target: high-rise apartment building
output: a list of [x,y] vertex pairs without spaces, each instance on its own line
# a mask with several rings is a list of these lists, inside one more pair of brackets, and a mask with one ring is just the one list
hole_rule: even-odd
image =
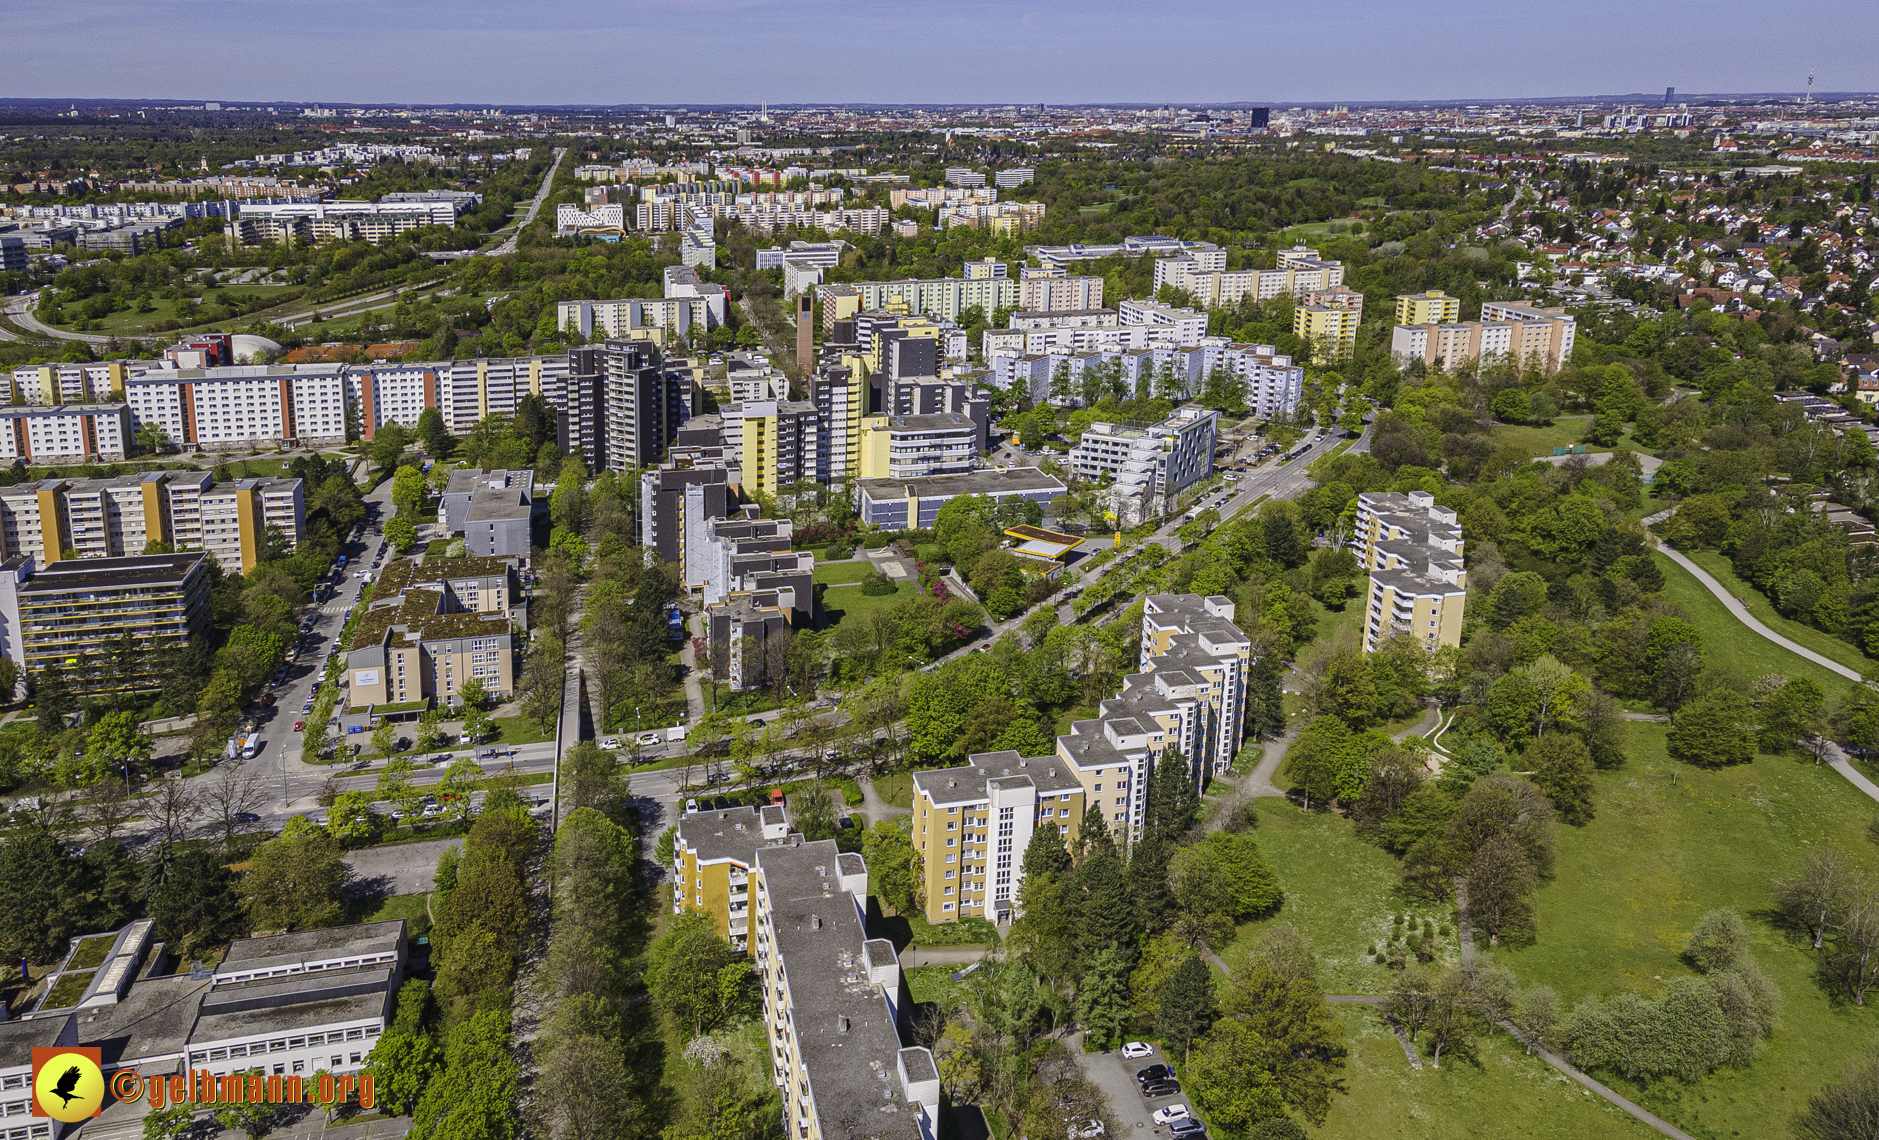
[[[37,675],[56,663],[72,690],[80,694],[153,688],[160,682],[162,655],[184,648],[209,630],[208,570],[204,554],[188,553],[41,563],[31,554],[10,555],[0,566],[0,650],[26,674]],[[138,656],[128,675],[105,656],[127,635]]]
[[1067,312],[1097,310],[1103,308],[1103,278],[1092,275],[1073,276],[1027,276],[1019,282],[1017,306],[1027,312]]
[[1132,527],[1168,511],[1181,491],[1212,474],[1219,413],[1196,405],[1181,405],[1163,421],[1150,425],[1122,423],[1092,423],[1068,455],[1069,466],[1079,477],[1093,481],[1109,478],[1111,507],[1121,525]]
[[1330,363],[1347,359],[1354,350],[1361,317],[1361,311],[1338,307],[1301,303],[1294,307],[1293,334],[1309,340],[1313,360],[1318,363]]
[[0,407],[0,462],[19,461],[30,464],[54,464],[121,460],[126,456],[134,431],[132,415],[124,403],[108,404],[66,404]]
[[1425,651],[1459,645],[1466,597],[1466,582],[1462,531],[1455,511],[1437,504],[1432,494],[1419,492],[1366,492],[1359,496],[1355,532],[1349,543],[1369,577],[1366,600],[1363,651],[1374,652],[1393,636],[1408,636]]
[[97,479],[52,479],[0,488],[0,536],[5,556],[28,555],[43,566],[67,558],[117,558],[142,555],[151,543],[179,551],[207,551],[226,573],[245,573],[258,564],[270,527],[277,528],[287,550],[297,546],[305,531],[304,489],[300,480],[251,478],[218,484],[205,472],[152,471]]
[[672,909],[675,915],[694,910],[711,915],[720,934],[737,949],[751,954],[750,875],[759,850],[784,843],[791,833],[785,805],[775,804],[758,807],[741,806],[725,809],[707,809],[685,814],[678,822],[673,847]]
[[1248,297],[1261,302],[1283,295],[1301,297],[1308,292],[1342,285],[1344,276],[1342,262],[1320,259],[1315,251],[1302,245],[1278,252],[1274,270],[1225,270],[1224,250],[1189,250],[1156,261],[1154,269],[1154,289],[1170,286],[1189,293],[1199,305],[1209,309],[1234,306]]
[[1441,324],[1455,322],[1460,319],[1460,298],[1448,295],[1440,290],[1429,290],[1422,293],[1396,296],[1394,323],[1400,325]]
[[695,402],[695,385],[689,378],[666,370],[655,347],[647,341],[608,339],[601,354],[604,439],[596,440],[607,468],[615,471],[657,465],[663,458],[680,425],[690,418]]
[[1159,594],[1145,598],[1140,670],[1124,679],[1122,692],[1100,704],[1098,719],[1074,722],[1070,733],[1058,736],[1054,755],[1028,758],[1013,752],[975,754],[961,767],[916,773],[911,839],[923,862],[925,909],[927,920],[938,923],[966,915],[996,920],[1013,914],[1022,882],[1023,851],[1037,828],[1052,827],[1067,844],[1076,837],[1088,810],[1097,813],[1110,833],[1126,844],[1140,837],[1149,780],[1174,749],[1197,788],[1206,775],[1229,766],[1240,744],[1252,643],[1233,622],[1234,605],[1228,598]]
[[1576,321],[1564,307],[1538,307],[1500,302],[1483,302],[1480,320],[1485,323],[1501,322],[1513,326],[1509,357],[1525,366],[1537,366],[1550,374],[1569,363],[1576,340]]

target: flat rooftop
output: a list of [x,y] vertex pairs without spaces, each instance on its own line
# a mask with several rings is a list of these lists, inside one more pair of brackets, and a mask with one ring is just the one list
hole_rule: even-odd
[[73,591],[92,591],[178,584],[207,557],[202,551],[110,558],[67,559],[47,564],[37,569],[32,578],[19,590],[24,595]]
[[396,950],[404,936],[404,921],[394,920],[238,940],[232,943],[216,973],[246,972],[276,964],[286,965],[378,954]]
[[904,498],[911,494],[921,497],[949,497],[974,494],[1015,494],[1046,491],[1061,493],[1067,489],[1062,482],[1035,467],[976,471],[966,473],[915,477],[901,479],[887,478],[858,480],[861,491],[876,501],[894,498]]

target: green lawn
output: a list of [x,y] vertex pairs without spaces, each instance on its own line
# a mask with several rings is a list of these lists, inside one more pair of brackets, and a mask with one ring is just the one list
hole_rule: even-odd
[[814,572],[814,581],[819,584],[854,583],[862,582],[874,573],[874,564],[863,559],[831,563],[817,563]]
[[937,924],[928,923],[923,914],[917,912],[905,916],[913,945],[927,948],[972,945],[997,946],[1000,941],[996,926],[983,918],[963,917],[953,921]]
[[898,583],[895,595],[868,596],[858,587],[848,587],[824,592],[822,600],[825,628],[830,628],[851,617],[867,617],[875,613],[894,609],[905,601],[918,596],[918,583],[910,580]]
[[882,800],[895,807],[910,809],[912,805],[913,785],[911,772],[894,772],[873,778],[875,790]]
[[1440,1069],[1412,1070],[1396,1038],[1370,1007],[1338,1004],[1332,1007],[1346,1031],[1350,1054],[1345,1072],[1348,1094],[1335,1096],[1325,1125],[1310,1131],[1315,1140],[1564,1140],[1656,1137],[1656,1132],[1561,1075],[1501,1034],[1480,1041],[1476,1060],[1448,1059]]
[[1367,959],[1370,947],[1386,944],[1397,911],[1453,926],[1453,908],[1446,905],[1410,904],[1396,893],[1397,863],[1388,853],[1357,838],[1352,825],[1338,815],[1304,811],[1285,800],[1267,798],[1257,801],[1258,823],[1255,833],[1262,851],[1286,891],[1286,899],[1277,916],[1245,925],[1223,956],[1232,965],[1254,943],[1265,925],[1286,921],[1310,942],[1320,961],[1319,978],[1327,993],[1371,995],[1384,993],[1392,973]]
[[515,745],[552,741],[556,738],[553,726],[543,733],[534,721],[517,716],[491,718],[490,723],[498,731],[493,742]]
[[[1879,1010],[1831,1002],[1814,977],[1816,958],[1806,944],[1771,926],[1770,879],[1795,869],[1805,849],[1833,843],[1870,871],[1879,870],[1879,855],[1863,836],[1875,805],[1830,769],[1797,757],[1759,757],[1754,763],[1711,772],[1670,761],[1664,748],[1665,725],[1631,722],[1629,763],[1620,771],[1599,774],[1597,818],[1584,829],[1561,827],[1556,875],[1538,893],[1539,934],[1535,945],[1497,955],[1527,983],[1554,985],[1567,1007],[1585,996],[1629,988],[1654,995],[1662,980],[1690,973],[1678,956],[1695,922],[1710,908],[1733,907],[1744,917],[1755,937],[1754,955],[1786,997],[1786,1013],[1766,1052],[1747,1069],[1723,1070],[1689,1086],[1667,1083],[1647,1091],[1614,1086],[1696,1136],[1730,1136],[1749,1122],[1784,1122],[1849,1060],[1879,1042]],[[1766,1127],[1743,1135],[1777,1135]]]
[[[1514,446],[1534,456],[1552,455],[1552,448],[1580,444],[1592,417],[1583,415],[1559,416],[1551,425],[1540,426],[1497,424],[1490,431],[1491,440],[1498,446]],[[1639,445],[1628,433],[1619,442],[1619,446],[1638,451],[1651,451]],[[1586,443],[1588,452],[1596,453],[1615,449]]]
[[393,895],[382,900],[377,910],[364,920],[368,922],[386,921],[403,918],[407,923],[407,936],[416,937],[427,933],[431,925],[427,907],[429,895],[424,892],[406,895]]
[[952,979],[952,974],[963,967],[943,965],[910,968],[905,971],[911,998],[915,1003],[934,1002],[947,1011],[965,1004],[967,979],[957,982]]
[[1874,663],[1851,644],[1815,628],[1795,622],[1780,615],[1764,593],[1737,577],[1729,560],[1719,553],[1707,551],[1682,552],[1707,572],[1735,597],[1747,600],[1749,612],[1769,628],[1792,641],[1857,671],[1862,671]]
[[[246,315],[224,322],[204,322],[201,315],[206,311],[223,312],[222,308],[206,300],[199,306],[178,303],[166,298],[151,298],[153,311],[146,313],[124,310],[113,313],[97,322],[97,332],[104,334],[146,335],[160,322],[181,321],[191,325],[207,323],[247,324],[255,318]],[[221,292],[231,297],[277,296],[290,290],[300,293],[301,287],[270,285],[223,286]],[[75,305],[62,310],[62,318],[57,327],[73,329],[84,322],[79,315],[82,306]]]
[[1711,592],[1684,569],[1660,554],[1656,560],[1666,579],[1665,595],[1683,605],[1703,634],[1705,663],[1724,668],[1751,680],[1771,672],[1793,677],[1808,677],[1820,684],[1829,697],[1837,700],[1852,682],[1836,673],[1780,647],[1757,634],[1737,620]]

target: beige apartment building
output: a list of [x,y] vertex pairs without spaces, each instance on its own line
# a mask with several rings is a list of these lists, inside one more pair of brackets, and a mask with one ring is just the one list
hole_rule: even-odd
[[783,843],[791,834],[784,805],[766,805],[760,808],[744,806],[688,813],[679,820],[674,842],[672,908],[675,915],[694,910],[711,915],[719,933],[738,949],[750,953],[749,877],[759,850]]
[[1440,290],[1430,290],[1423,293],[1396,296],[1394,323],[1400,325],[1442,324],[1455,322],[1460,319],[1460,298],[1448,295]]
[[1398,324],[1392,331],[1391,352],[1400,361],[1420,359],[1430,366],[1454,367],[1470,361],[1507,360],[1521,367],[1535,367],[1553,373],[1569,360],[1575,343],[1576,321],[1562,309],[1544,309],[1495,303],[1483,303],[1481,320],[1438,324]]
[[755,960],[763,985],[763,1017],[787,1140],[936,1140],[939,1131],[940,1079],[931,1052],[902,1038],[911,1021],[907,988],[892,942],[868,936],[867,922],[868,871],[860,854],[839,853],[833,841],[792,841],[758,850],[750,881],[755,913]]
[[224,572],[244,573],[258,564],[267,527],[278,527],[289,549],[297,546],[305,530],[304,491],[300,480],[250,478],[217,485],[208,472],[152,471],[100,479],[49,479],[0,489],[0,541],[4,541],[6,556],[30,555],[43,565],[66,558],[138,557],[154,542],[178,551],[211,552]]
[[1160,594],[1145,599],[1140,672],[1124,678],[1122,692],[1100,703],[1098,718],[1073,723],[1051,756],[1025,758],[1013,752],[975,754],[961,767],[916,773],[912,841],[923,862],[924,910],[929,921],[940,922],[966,915],[1002,921],[1012,916],[1021,881],[1023,852],[1036,828],[1054,825],[1067,844],[1075,839],[1086,811],[1098,810],[1112,836],[1125,845],[1141,836],[1148,780],[1168,750],[1177,748],[1198,788],[1207,773],[1228,767],[1240,744],[1252,641],[1233,623],[1234,604],[1226,597]]
[[1363,652],[1374,652],[1393,636],[1407,635],[1430,653],[1444,646],[1459,646],[1466,598],[1466,583],[1462,531],[1455,511],[1438,505],[1428,492],[1370,492],[1359,495],[1356,531],[1349,544],[1369,576],[1364,625]]
[[434,700],[445,706],[459,705],[462,686],[474,678],[492,698],[514,693],[514,631],[521,627],[516,558],[468,557],[453,559],[405,559],[392,562],[379,577],[369,609],[358,617],[347,657],[348,708],[359,711],[370,706]]

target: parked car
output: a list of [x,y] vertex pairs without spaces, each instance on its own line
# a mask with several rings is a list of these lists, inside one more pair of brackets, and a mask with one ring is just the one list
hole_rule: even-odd
[[1154,1052],[1153,1047],[1144,1042],[1138,1041],[1125,1043],[1122,1050],[1123,1057],[1127,1059],[1137,1059],[1151,1056]]
[[305,720],[296,720],[293,726],[293,731],[300,732],[304,730],[305,724]]
[[1141,1083],[1172,1079],[1174,1074],[1170,1066],[1163,1064],[1155,1064],[1139,1070],[1137,1074],[1137,1080]]
[[1187,1140],[1201,1140],[1205,1135],[1204,1127],[1199,1120],[1190,1116],[1177,1119],[1170,1122],[1168,1127],[1172,1136]]
[[459,744],[463,746],[468,746],[475,743],[473,736],[467,732],[459,734]]
[[271,694],[264,694],[255,702],[262,707],[272,707],[276,702],[276,698]]
[[699,808],[698,800],[695,798],[688,798],[685,804],[685,815],[694,814],[698,812]]
[[1105,1134],[1105,1128],[1101,1120],[1089,1120],[1080,1127],[1074,1124],[1067,1127],[1068,1136],[1067,1140],[1092,1140]]
[[234,814],[233,818],[235,822],[242,823],[252,823],[259,822],[260,816],[252,812],[239,812]]
[[1185,1105],[1169,1105],[1155,1111],[1152,1118],[1157,1126],[1168,1124],[1176,1120],[1185,1119],[1191,1116],[1189,1108]]
[[424,806],[421,813],[422,817],[429,818],[442,814],[444,808],[440,805],[436,803],[429,803]]
[[1173,1080],[1163,1079],[1164,1080],[1146,1082],[1142,1088],[1142,1095],[1147,1099],[1156,1099],[1161,1097],[1175,1095],[1180,1092],[1179,1083]]
[[601,749],[610,751],[621,749],[621,740],[617,737],[607,737],[602,739],[597,743]]

